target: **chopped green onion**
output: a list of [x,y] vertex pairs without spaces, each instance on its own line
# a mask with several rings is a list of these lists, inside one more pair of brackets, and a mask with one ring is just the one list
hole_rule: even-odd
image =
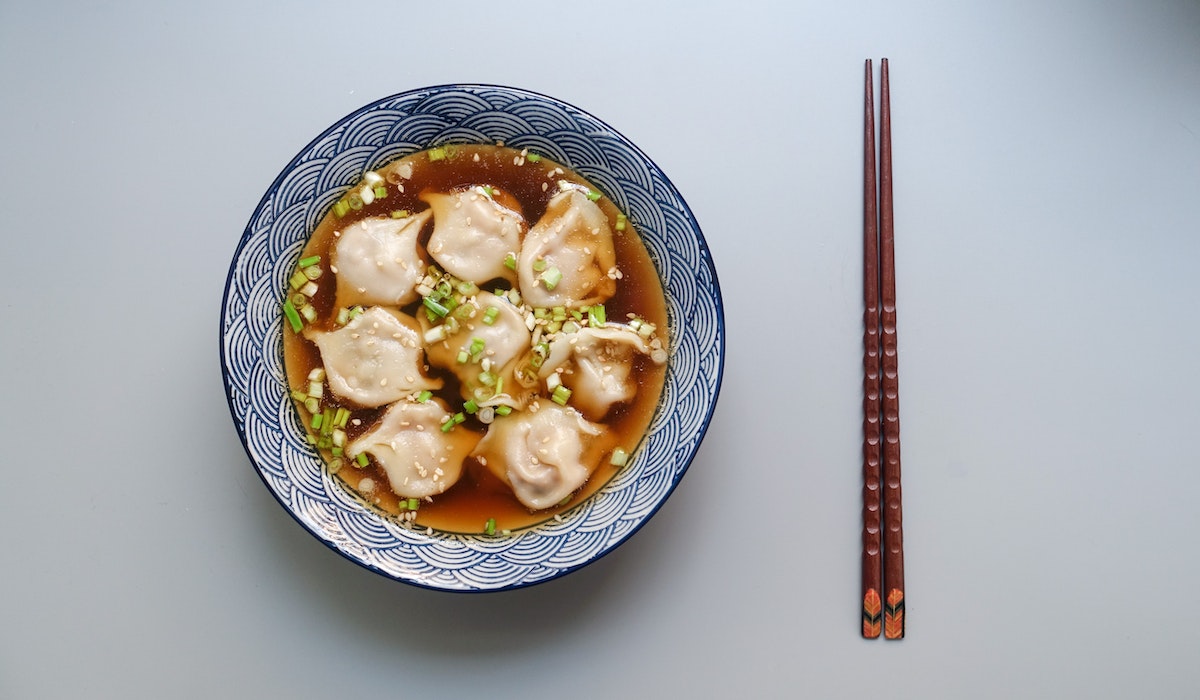
[[532,269],[536,272],[540,272],[546,269],[547,263],[544,258],[536,258],[532,264]]
[[462,281],[456,287],[459,293],[465,296],[471,296],[477,294],[479,290],[478,286],[469,281]]
[[417,403],[424,403],[430,400],[432,396],[432,392],[428,390],[424,390],[418,394],[417,399]]
[[306,304],[299,309],[299,313],[310,323],[315,322],[317,315],[316,311],[310,304]]
[[470,358],[469,353],[464,349],[457,354],[456,359],[459,364],[464,364],[468,362]]
[[550,313],[549,309],[539,307],[534,309],[534,314],[535,318],[540,319],[547,318]]
[[329,449],[331,446],[331,438],[328,436],[323,436],[318,439],[316,446],[320,449]]
[[554,388],[551,398],[551,400],[560,405],[566,405],[572,393],[572,391],[563,385],[560,384]]
[[310,381],[309,385],[308,396],[316,398],[320,398],[323,397],[323,384],[319,381]]
[[298,313],[290,300],[286,300],[283,305],[283,311],[294,332],[299,333],[303,328],[303,323]]
[[310,267],[319,263],[321,259],[319,255],[315,255],[300,259],[298,262],[298,266],[302,268]]
[[503,404],[495,407],[495,411],[496,415],[503,416],[509,415],[512,411],[512,407]]
[[[308,281],[299,289],[299,293],[311,298],[316,294],[319,289],[318,285],[311,281]],[[306,281],[307,277],[305,277]]]
[[340,454],[337,458],[331,460],[328,464],[328,469],[331,474],[335,474],[340,471],[344,464],[344,460],[340,458]]
[[351,209],[356,211],[361,209],[364,205],[364,202],[361,196],[357,192],[347,195],[347,201]]
[[469,348],[469,352],[473,357],[478,355],[485,349],[485,341],[481,338],[477,337],[473,337]]
[[469,399],[463,404],[463,408],[465,412],[471,414],[475,414],[478,410],[479,406],[473,399]]
[[391,218],[396,219],[401,219],[409,217],[409,212],[406,210],[395,210],[391,212]]
[[361,452],[356,455],[355,460],[356,464],[362,467],[367,466],[368,462],[368,458],[366,452]]
[[318,265],[314,265],[309,267],[304,268],[303,272],[307,279],[311,280],[315,280],[321,277],[323,273],[323,269]]
[[326,407],[323,413],[323,419],[320,426],[322,435],[327,437],[331,435],[334,429],[333,423],[334,415],[334,409],[331,407]]
[[334,204],[334,211],[337,217],[342,218],[350,211],[350,205],[344,198]]
[[350,411],[343,407],[339,407],[335,414],[334,423],[335,427],[343,428],[347,425],[350,415]]
[[595,304],[590,307],[588,311],[588,325],[592,327],[603,326],[606,322],[606,312],[605,307],[601,304]]
[[345,431],[339,428],[335,428],[331,433],[332,443],[334,447],[341,448],[345,445],[346,435]]
[[320,403],[318,399],[310,397],[304,401],[304,406],[309,412],[313,414],[317,414],[320,410]]
[[627,217],[623,214],[618,214],[615,226],[615,230],[619,232],[625,231],[627,226]]
[[629,455],[623,448],[617,447],[613,452],[610,459],[610,464],[620,467],[627,466]]
[[345,308],[340,308],[336,317],[336,322],[340,325],[345,325],[350,320],[349,313],[349,309]]
[[317,444],[317,438],[310,434],[306,434],[305,438],[307,443],[314,446]]
[[482,321],[487,325],[493,325],[499,313],[499,309],[496,307],[489,307],[484,314]]
[[530,152],[526,156],[527,160],[532,163],[536,163],[540,162],[541,158],[540,154]]
[[562,306],[557,306],[552,308],[552,316],[553,320],[562,321],[566,320],[567,316],[567,310]]
[[463,423],[465,420],[465,416],[463,412],[457,412],[452,418],[453,422],[457,425]]
[[450,416],[442,423],[440,428],[442,433],[447,433],[457,425],[452,416]]
[[335,457],[339,457],[343,456],[344,452],[343,447],[339,446],[334,446],[331,450],[332,455]]
[[495,385],[497,377],[489,371],[485,371],[478,374],[478,379],[482,385],[491,387]]
[[326,373],[323,367],[317,367],[309,372],[307,379],[310,381],[323,382],[326,376]]
[[322,413],[314,413],[311,420],[311,424],[312,429],[317,430],[321,428],[323,422],[324,416]]
[[516,270],[516,262],[517,262],[515,254],[513,252],[509,252],[506,256],[504,260],[504,266],[511,270]]
[[557,267],[551,266],[540,276],[547,290],[552,291],[562,279],[562,274]]
[[363,307],[359,306],[353,306],[349,311],[348,315],[350,320],[353,320],[364,313]]
[[484,185],[479,188],[487,197],[492,197],[495,191],[493,187],[489,185]]
[[415,511],[419,509],[420,501],[418,498],[408,498],[406,504],[407,508],[411,511]]
[[518,289],[514,288],[508,291],[507,297],[512,304],[516,306],[521,306],[521,295]]
[[431,320],[434,320],[434,317],[439,318],[443,318],[448,314],[450,310],[430,297],[425,297],[422,302],[431,316]]
[[302,402],[308,398],[304,392],[297,390],[292,390],[290,393],[291,399]]
[[386,198],[388,193],[386,187],[379,185],[374,187],[373,192],[376,199],[381,199]]
[[293,273],[289,279],[289,283],[292,289],[297,290],[309,283],[309,279],[304,275],[302,271],[298,270]]
[[447,150],[442,147],[438,147],[429,150],[428,157],[431,162],[444,160],[447,155]]
[[594,202],[599,200],[603,196],[599,192],[589,189],[589,190],[586,196],[590,200]]
[[489,518],[485,525],[484,531],[487,535],[491,536],[495,535],[496,531],[496,522],[494,518]]
[[580,324],[573,320],[566,322],[562,324],[562,328],[561,330],[565,333],[574,333],[578,332],[581,328]]
[[547,333],[556,333],[560,330],[562,326],[562,322],[557,320],[553,320],[547,325],[545,329]]

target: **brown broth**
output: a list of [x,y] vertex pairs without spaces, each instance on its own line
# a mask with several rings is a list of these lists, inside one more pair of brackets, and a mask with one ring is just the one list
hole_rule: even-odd
[[[521,152],[500,146],[462,145],[452,147],[447,158],[432,163],[424,152],[400,160],[412,165],[412,176],[404,181],[401,193],[394,182],[387,184],[388,196],[338,218],[332,210],[316,227],[301,257],[320,255],[323,274],[318,281],[319,290],[311,302],[319,317],[310,326],[322,330],[336,329],[335,286],[328,262],[335,232],[369,216],[386,216],[400,208],[414,214],[428,207],[418,196],[423,190],[446,192],[465,187],[488,185],[498,189],[497,201],[520,212],[531,226],[542,216],[551,197],[557,193],[559,179],[588,185],[587,181],[560,164],[544,158],[537,163],[514,164]],[[640,389],[632,401],[614,406],[600,424],[607,430],[597,441],[604,451],[588,481],[563,505],[533,512],[517,500],[510,488],[472,458],[466,460],[460,480],[441,495],[422,500],[414,525],[454,533],[481,533],[490,517],[495,519],[497,531],[515,530],[549,520],[589,498],[618,472],[606,459],[613,447],[620,446],[633,454],[652,420],[665,381],[665,368],[639,355],[634,364],[634,377]],[[625,322],[629,313],[656,325],[665,348],[667,323],[665,299],[657,273],[631,221],[623,233],[615,229],[619,209],[605,197],[597,202],[612,226],[618,267],[622,273],[615,295],[604,303],[610,322]],[[348,460],[335,476],[369,505],[383,513],[398,516],[400,499],[390,490],[386,473],[372,461],[367,467],[357,468]],[[306,391],[310,370],[323,365],[316,345],[295,333],[285,321],[284,357],[290,388]],[[345,403],[353,419],[346,427],[347,444],[371,428],[387,408],[359,409]],[[446,387],[436,392],[454,412],[462,403],[455,375],[436,367],[429,367],[426,374],[446,380]],[[472,430],[482,435],[486,427],[472,417],[454,430]],[[342,406],[326,385],[322,406]],[[359,491],[360,480],[370,477],[377,485],[369,494]],[[419,312],[419,301],[399,309],[413,317]],[[310,416],[299,400],[296,409],[307,427]],[[429,222],[419,240],[423,248],[433,227]],[[481,289],[508,288],[508,282],[480,285]],[[320,450],[327,465],[333,457],[328,450]]]

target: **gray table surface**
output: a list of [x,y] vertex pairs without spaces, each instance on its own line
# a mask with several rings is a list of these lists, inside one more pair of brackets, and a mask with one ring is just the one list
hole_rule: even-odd
[[[6,216],[0,295],[3,479],[0,495],[0,697],[534,697],[1193,698],[1198,696],[1200,423],[1197,194],[1200,190],[1200,3],[1184,1],[951,3],[751,2],[730,3],[144,3],[0,3],[0,209]],[[596,114],[641,146],[671,177],[703,225],[723,285],[728,336],[724,389],[707,438],[683,483],[651,523],[612,555],[572,575],[528,590],[479,596],[432,593],[387,580],[345,561],[298,527],[268,494],[241,448],[224,399],[218,356],[218,314],[229,261],[256,203],[279,171],[315,134],[361,105],[406,89],[455,81],[502,83],[550,94]],[[909,624],[903,643],[859,638],[860,238],[861,72],[864,58],[891,59],[895,150],[901,402]]]

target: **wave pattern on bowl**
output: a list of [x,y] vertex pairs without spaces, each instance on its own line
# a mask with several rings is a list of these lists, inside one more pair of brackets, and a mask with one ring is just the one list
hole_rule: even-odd
[[[314,535],[353,561],[392,578],[420,586],[447,590],[478,591],[520,587],[552,579],[595,560],[627,539],[661,506],[687,469],[706,428],[719,390],[723,364],[724,330],[720,294],[710,255],[691,212],[664,174],[634,146],[596,118],[551,98],[499,86],[442,86],[392,96],[356,111],[316,139],[289,164],[265,195],[243,235],[231,267],[222,308],[221,347],[228,403],[247,451],[271,493]],[[500,142],[515,148],[527,148],[570,166],[589,179],[628,214],[641,233],[667,287],[672,355],[660,408],[632,463],[594,497],[562,518],[505,538],[424,533],[382,518],[351,495],[324,470],[320,458],[303,440],[303,431],[287,394],[282,363],[280,307],[287,278],[308,235],[328,209],[364,171],[439,143]]]

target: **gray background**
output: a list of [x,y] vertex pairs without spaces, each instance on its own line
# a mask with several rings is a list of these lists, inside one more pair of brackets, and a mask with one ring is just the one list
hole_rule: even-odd
[[[1195,2],[823,3],[197,3],[193,5],[2,2],[0,8],[0,206],[5,215],[0,296],[3,475],[0,499],[0,697],[598,697],[1185,698],[1199,695],[1197,584],[1200,579],[1197,330],[1200,164],[1200,4]],[[723,283],[728,339],[725,384],[709,434],[684,482],[647,528],[605,559],[563,579],[519,592],[479,596],[430,593],[387,580],[347,562],[300,529],[266,492],[241,448],[224,399],[218,357],[218,313],[229,261],[257,201],[287,161],[324,128],[361,105],[403,90],[454,81],[501,83],[548,93],[596,114],[641,146],[673,179],[703,226]],[[859,638],[861,62],[886,55],[892,61],[900,353],[909,627],[903,643]]]

